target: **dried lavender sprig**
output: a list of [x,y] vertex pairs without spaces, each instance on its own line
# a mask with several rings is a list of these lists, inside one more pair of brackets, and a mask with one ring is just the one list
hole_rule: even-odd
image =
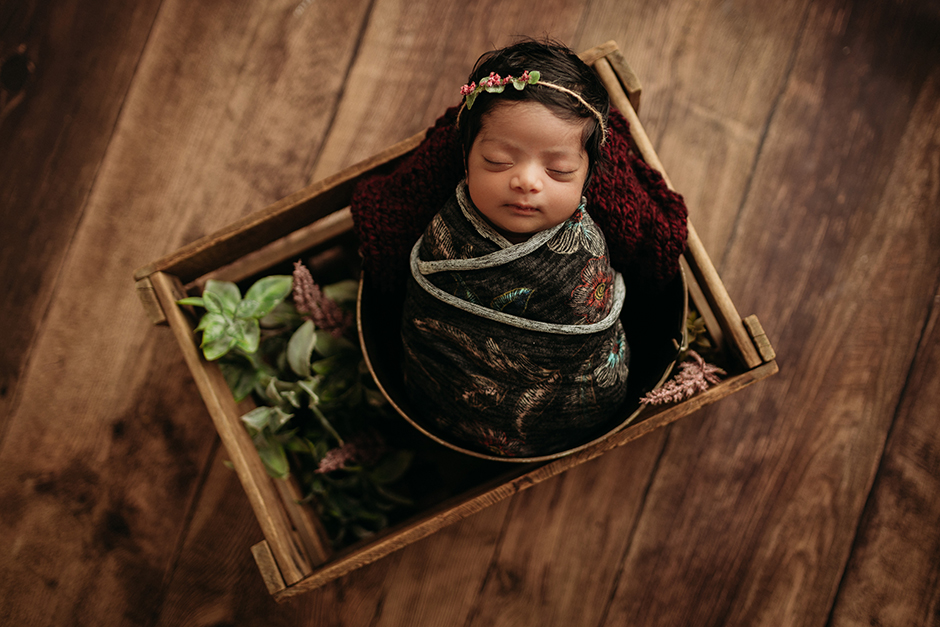
[[340,337],[350,329],[353,323],[353,316],[351,312],[344,311],[335,301],[325,296],[312,277],[310,272],[302,262],[298,261],[294,263],[293,280],[293,295],[295,307],[306,318],[312,320],[317,327],[326,330],[335,337]]
[[680,364],[678,373],[661,387],[648,393],[641,399],[641,403],[654,405],[675,402],[689,398],[695,394],[707,390],[710,384],[717,384],[720,380],[720,375],[726,375],[725,371],[717,366],[708,363],[697,353],[693,350],[688,350],[686,361]]
[[316,472],[322,474],[342,469],[349,463],[369,464],[380,458],[387,448],[381,437],[375,432],[368,432],[356,436],[354,440],[349,441],[341,446],[331,449],[320,461]]

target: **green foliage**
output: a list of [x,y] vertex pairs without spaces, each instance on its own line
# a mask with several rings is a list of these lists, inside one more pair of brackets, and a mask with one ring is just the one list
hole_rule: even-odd
[[284,275],[275,275],[262,278],[251,287],[243,300],[239,288],[234,283],[214,280],[207,281],[202,297],[193,297],[180,300],[178,304],[204,307],[206,311],[195,330],[203,333],[201,345],[205,358],[210,361],[218,360],[236,348],[248,354],[255,353],[258,349],[260,338],[260,320],[266,316],[291,293],[292,277]]
[[694,309],[690,309],[686,324],[689,346],[701,352],[708,352],[712,347],[705,321]]
[[[292,290],[292,276],[275,275],[262,278],[249,288],[243,299],[235,283],[208,280],[201,297],[184,298],[177,303],[202,307],[206,310],[195,330],[202,332],[201,348],[206,359],[217,362],[237,402],[253,395],[258,406],[241,417],[270,476],[284,479],[295,473],[337,546],[373,533],[388,525],[390,513],[410,503],[389,487],[402,477],[411,463],[411,452],[387,448],[375,428],[388,418],[387,409],[364,365],[358,344],[316,327],[315,323],[297,311],[288,297]],[[356,282],[345,281],[321,288],[324,296],[347,310],[356,306]]]

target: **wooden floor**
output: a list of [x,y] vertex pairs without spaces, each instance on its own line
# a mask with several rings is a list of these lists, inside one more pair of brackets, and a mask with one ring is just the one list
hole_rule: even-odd
[[[415,0],[191,1],[1,0],[0,5],[0,78],[0,322],[5,333],[0,359],[0,625],[430,625],[695,625],[940,625],[940,61],[940,5],[934,0],[701,0],[544,2]],[[262,536],[168,329],[150,325],[133,291],[132,270],[430,125],[450,105],[477,55],[518,35],[551,35],[580,51],[613,38],[644,82],[641,119],[742,315],[757,313],[777,351],[781,373],[701,412],[513,497],[310,594],[277,606],[268,595],[248,549]]]

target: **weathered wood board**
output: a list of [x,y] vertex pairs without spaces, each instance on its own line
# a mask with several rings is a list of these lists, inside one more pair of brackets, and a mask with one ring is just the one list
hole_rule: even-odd
[[[377,624],[489,624],[519,616],[544,624],[571,624],[582,591],[599,572],[615,573],[606,605],[589,611],[590,624],[868,624],[872,619],[934,625],[937,602],[929,546],[940,538],[931,509],[908,508],[910,501],[935,503],[937,467],[930,456],[936,334],[927,323],[938,289],[938,237],[936,168],[937,10],[930,2],[612,2],[554,3],[537,11],[520,2],[438,2],[193,4],[164,0],[115,9],[75,3],[6,3],[0,9],[0,58],[25,40],[37,54],[35,80],[20,103],[0,120],[1,281],[6,290],[0,317],[11,331],[2,360],[0,470],[0,618],[23,624]],[[275,607],[246,548],[262,537],[236,479],[225,467],[204,408],[165,329],[151,329],[126,279],[135,267],[426,127],[447,106],[477,54],[518,34],[553,35],[579,49],[615,38],[644,82],[641,118],[675,185],[688,199],[700,236],[742,314],[758,314],[785,370],[769,382],[501,503],[305,597]],[[623,472],[644,495],[606,503],[589,500],[593,484]],[[608,525],[631,530],[623,553],[606,552],[599,539]],[[904,596],[881,571],[903,553]],[[405,88],[401,75],[431,65],[435,79]],[[546,536],[524,533],[534,515]]]

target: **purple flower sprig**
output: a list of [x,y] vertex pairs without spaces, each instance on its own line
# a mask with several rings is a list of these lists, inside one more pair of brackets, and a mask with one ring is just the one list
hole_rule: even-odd
[[335,337],[339,337],[345,334],[353,325],[354,321],[352,312],[345,311],[334,301],[325,295],[312,277],[311,273],[302,262],[298,261],[294,263],[293,280],[293,298],[296,309],[307,319],[312,321],[317,327],[325,330]]
[[643,404],[656,405],[681,401],[706,390],[712,385],[719,383],[721,375],[726,375],[725,371],[719,367],[708,363],[697,353],[693,350],[689,350],[685,361],[679,365],[679,372],[661,387],[649,392],[639,401]]
[[375,432],[367,432],[360,435],[338,447],[329,450],[321,460],[315,472],[321,474],[343,469],[349,464],[363,464],[367,465],[375,462],[384,454],[387,448],[381,436]]

